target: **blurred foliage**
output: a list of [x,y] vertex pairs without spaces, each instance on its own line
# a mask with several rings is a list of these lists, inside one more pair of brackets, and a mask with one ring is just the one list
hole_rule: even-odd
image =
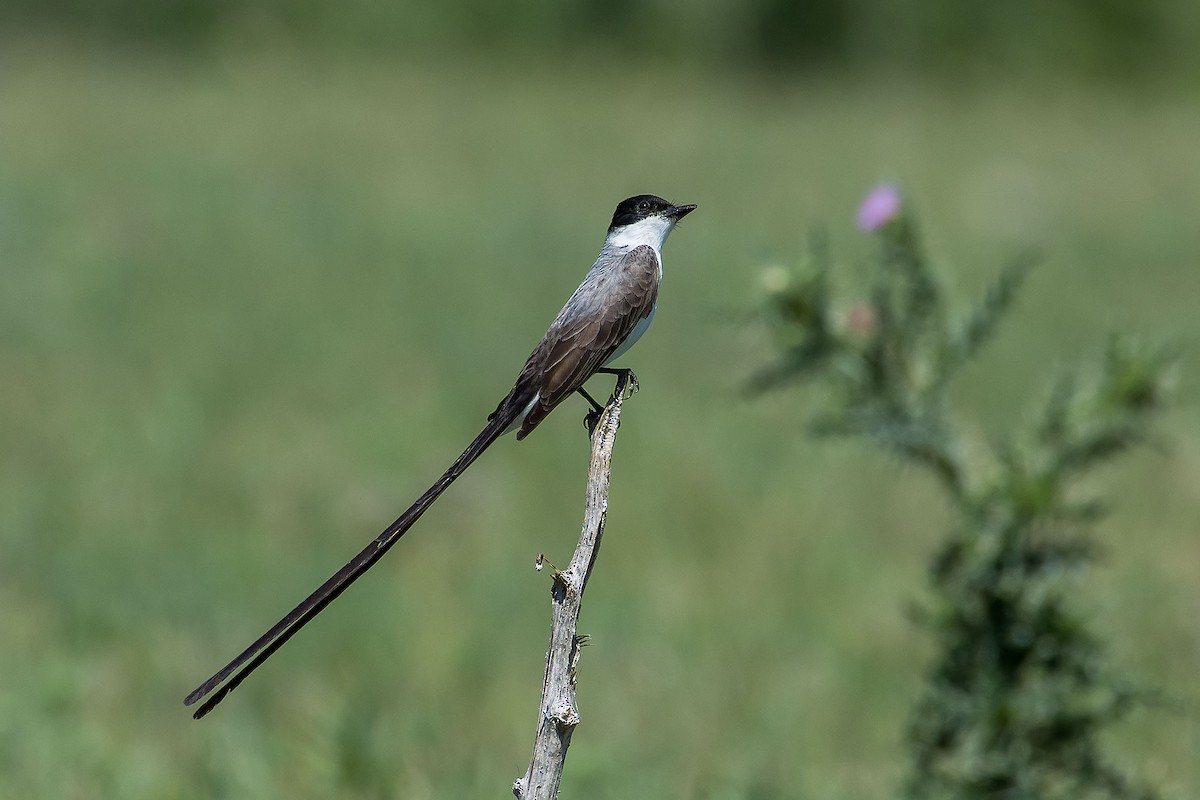
[[860,211],[859,226],[878,235],[880,248],[866,301],[836,316],[826,249],[819,247],[803,275],[775,267],[765,277],[767,299],[764,310],[782,353],[778,364],[760,374],[750,387],[757,393],[800,380],[822,380],[832,389],[827,408],[812,421],[818,434],[860,436],[937,476],[957,512],[954,527],[932,562],[932,604],[918,614],[936,636],[937,652],[927,686],[912,715],[908,737],[914,761],[906,796],[917,798],[1068,800],[1075,798],[1151,798],[1159,796],[1109,763],[1099,747],[1101,731],[1127,714],[1136,695],[1106,667],[1103,644],[1073,596],[1094,553],[1087,528],[1104,510],[1096,499],[1078,497],[1079,479],[1132,446],[1149,441],[1151,420],[1161,411],[1173,354],[1112,338],[1100,364],[1060,381],[1029,428],[993,443],[994,459],[972,458],[947,392],[960,368],[979,353],[1010,310],[1032,260],[1025,256],[1003,270],[975,306],[956,316],[918,240],[916,228],[895,187],[884,185],[869,194]]
[[929,0],[910,4],[896,0],[750,0],[706,0],[700,3],[673,0],[633,3],[628,0],[512,1],[507,3],[361,0],[7,0],[0,8],[0,23],[8,33],[28,27],[50,28],[131,43],[201,47],[232,40],[247,46],[262,37],[298,40],[307,46],[376,50],[403,55],[461,50],[507,51],[541,58],[590,49],[616,50],[643,64],[673,59],[697,63],[742,63],[801,68],[874,68],[958,74],[964,68],[998,72],[1046,70],[1116,79],[1152,74],[1159,78],[1198,62],[1194,42],[1200,33],[1200,9],[1188,0],[1060,0],[1050,3],[1027,0],[998,4]]

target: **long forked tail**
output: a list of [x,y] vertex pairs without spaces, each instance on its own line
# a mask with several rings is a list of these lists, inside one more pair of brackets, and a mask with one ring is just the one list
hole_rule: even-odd
[[[501,404],[484,429],[438,480],[397,519],[344,566],[245,650],[186,697],[184,705],[191,705],[213,692],[193,714],[194,719],[201,719],[218,704],[247,677],[381,558],[421,516],[448,487],[498,438],[504,433],[519,413],[512,403]],[[232,679],[220,686],[232,674]]]

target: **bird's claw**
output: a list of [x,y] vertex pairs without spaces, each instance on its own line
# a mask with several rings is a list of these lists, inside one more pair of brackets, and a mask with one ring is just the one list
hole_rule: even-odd
[[625,394],[623,399],[627,399],[639,391],[640,385],[636,375],[632,370],[629,370],[626,375],[628,382]]
[[603,413],[603,409],[588,411],[583,420],[584,425],[589,435],[589,439],[593,435]]

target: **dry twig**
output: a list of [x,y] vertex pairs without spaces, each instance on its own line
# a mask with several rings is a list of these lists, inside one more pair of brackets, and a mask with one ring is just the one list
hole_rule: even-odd
[[599,550],[606,516],[612,453],[623,401],[636,387],[636,379],[629,373],[618,376],[615,390],[592,430],[592,447],[581,536],[567,570],[555,570],[552,591],[552,626],[534,747],[529,770],[513,784],[513,794],[522,800],[552,800],[556,798],[572,733],[580,720],[576,705],[575,679],[580,650],[586,639],[576,633],[582,596]]

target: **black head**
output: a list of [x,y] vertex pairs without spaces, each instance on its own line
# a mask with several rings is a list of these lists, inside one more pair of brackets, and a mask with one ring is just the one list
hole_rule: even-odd
[[609,227],[609,233],[617,228],[625,226],[653,216],[662,216],[677,220],[681,218],[695,209],[696,205],[687,205],[677,206],[657,196],[651,195],[638,195],[624,200],[618,204]]

